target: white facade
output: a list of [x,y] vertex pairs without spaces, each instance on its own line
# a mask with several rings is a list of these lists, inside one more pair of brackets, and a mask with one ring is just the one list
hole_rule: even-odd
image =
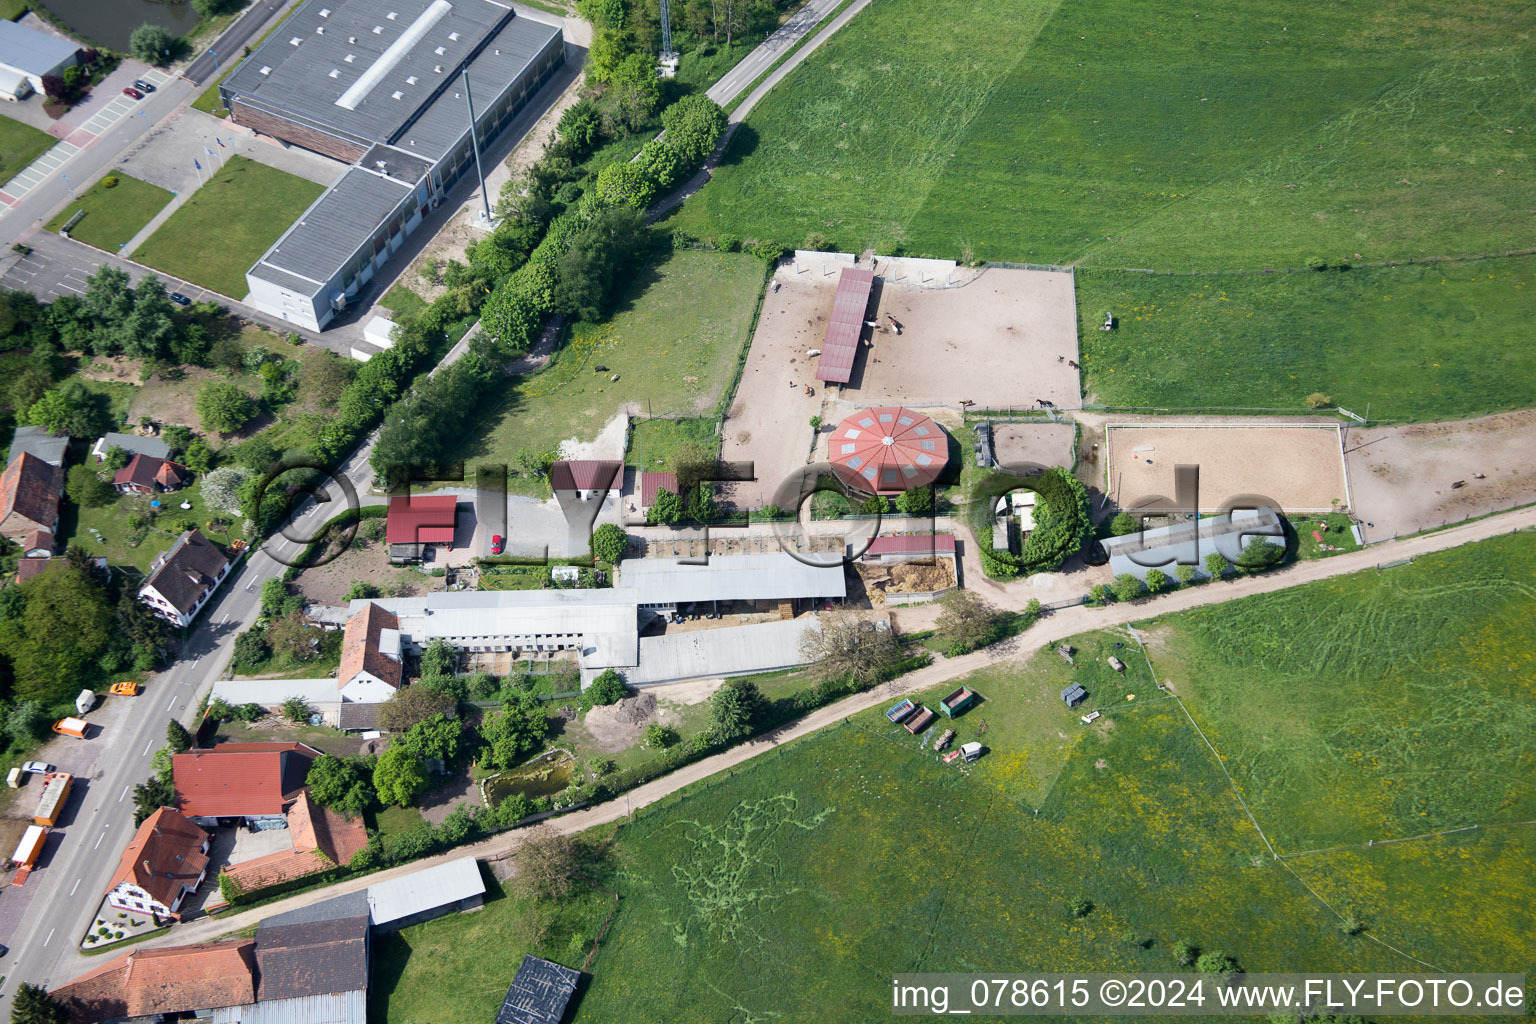
[[174,605],[151,584],[146,583],[139,591],[139,598],[161,616],[181,628],[186,628],[227,577],[230,563],[226,563],[219,571],[211,585],[204,588],[190,609],[184,612]]
[[340,690],[340,697],[343,702],[368,703],[380,703],[386,701],[395,694],[397,687],[365,670],[357,673],[349,680],[342,683]]

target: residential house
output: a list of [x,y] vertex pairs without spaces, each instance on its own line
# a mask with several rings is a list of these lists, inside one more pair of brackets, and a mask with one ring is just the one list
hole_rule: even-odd
[[117,871],[109,884],[107,899],[112,906],[125,911],[179,919],[181,906],[186,897],[196,892],[206,878],[210,835],[174,809],[162,807],[143,822],[124,851]]
[[242,818],[248,823],[274,824],[285,821],[286,812],[303,788],[308,771],[320,751],[298,742],[224,743],[214,748],[196,749],[172,757],[175,808],[183,815],[205,825],[214,825],[219,819]]
[[45,428],[36,426],[22,426],[15,429],[9,452],[8,459],[13,459],[22,452],[27,452],[55,467],[63,467],[69,438],[67,434],[52,433]]
[[343,702],[379,703],[389,699],[402,683],[401,637],[398,616],[375,603],[368,602],[349,619],[345,628],[340,666],[337,683]]
[[156,948],[137,948],[50,992],[65,1007],[70,1024],[111,1024],[143,1018],[159,1019],[163,1016],[200,1013],[212,1009],[249,1004],[255,1000],[256,941],[246,938],[190,945]]
[[349,820],[338,813],[315,803],[307,790],[302,790],[286,814],[291,848],[227,866],[221,873],[237,883],[243,892],[253,892],[338,866],[345,866],[367,843],[366,829],[361,819]]
[[130,456],[142,454],[152,458],[169,459],[171,455],[170,444],[158,437],[113,432],[105,435],[94,443],[91,453],[99,463],[104,461],[109,450],[113,448],[119,448]]
[[41,529],[30,531],[20,542],[23,557],[27,558],[48,559],[52,557],[55,544],[55,539],[52,531]]
[[429,545],[443,545],[451,549],[454,542],[457,517],[457,498],[452,495],[393,496],[389,503],[386,524],[386,542],[391,562],[400,563],[422,560]]
[[224,554],[197,530],[193,529],[184,533],[155,561],[148,579],[139,590],[139,598],[160,615],[179,627],[187,626],[224,581],[231,564]]
[[0,535],[19,545],[38,530],[51,535],[57,530],[64,472],[29,452],[23,451],[12,458],[0,479]]
[[127,465],[115,473],[112,482],[116,490],[125,494],[147,494],[176,491],[185,487],[190,480],[190,472],[184,467],[166,459],[138,454],[131,457]]

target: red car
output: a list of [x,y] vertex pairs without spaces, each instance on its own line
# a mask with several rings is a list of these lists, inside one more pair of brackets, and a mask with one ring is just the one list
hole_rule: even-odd
[[143,97],[143,93],[132,87],[125,87],[122,91],[124,95],[128,96],[136,100],[141,100]]
[[502,554],[504,549],[504,538],[500,535],[493,535],[491,539],[491,554],[496,555]]

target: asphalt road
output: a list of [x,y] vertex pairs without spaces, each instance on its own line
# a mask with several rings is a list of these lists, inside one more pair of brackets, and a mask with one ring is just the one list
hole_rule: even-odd
[[266,21],[286,7],[291,0],[258,0],[206,50],[194,60],[182,74],[197,86],[203,84],[229,68],[243,56],[243,47],[257,36]]
[[[172,716],[193,727],[197,705],[228,664],[235,636],[249,626],[259,612],[261,584],[281,574],[302,548],[310,533],[345,507],[340,487],[330,484],[325,504],[302,503],[286,531],[296,539],[276,535],[248,558],[239,572],[229,578],[185,639],[179,659],[166,671],[151,676],[128,714],[84,742],[98,746],[92,753],[98,766],[60,839],[50,842],[45,863],[27,880],[27,908],[11,934],[2,940],[11,947],[0,965],[5,981],[0,991],[0,1019],[7,1019],[11,995],[20,980],[54,987],[105,961],[100,957],[84,958],[77,952],[77,943],[92,920],[125,845],[134,831],[132,787],[148,778],[152,753],[165,744],[166,721]],[[368,463],[372,437],[339,470],[363,499],[373,476]],[[59,768],[72,768],[61,758]]]
[[842,0],[810,0],[804,6],[714,84],[705,94],[723,107],[759,76],[776,60],[825,17]]

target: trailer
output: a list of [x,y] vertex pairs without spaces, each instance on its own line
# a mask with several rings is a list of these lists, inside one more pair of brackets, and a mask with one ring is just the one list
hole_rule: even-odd
[[50,828],[56,826],[72,788],[73,776],[67,772],[53,772],[44,776],[44,786],[32,819],[36,825]]
[[47,831],[44,827],[35,824],[27,827],[11,859],[16,868],[11,884],[17,886],[23,885],[37,862],[46,841]]
[[939,737],[935,743],[934,747],[935,751],[943,751],[953,739],[955,735],[955,730],[951,728],[945,730]]
[[965,762],[974,762],[980,757],[984,749],[982,744],[978,742],[971,742],[965,744],[960,748],[960,752]]
[[885,712],[885,716],[893,723],[901,723],[913,712],[915,705],[911,699],[903,699],[891,707]]
[[89,689],[82,689],[75,700],[75,705],[78,714],[82,716],[86,714],[94,707],[95,699],[95,693]]
[[947,718],[954,718],[956,714],[962,711],[973,703],[975,699],[975,693],[967,687],[963,686],[943,698],[940,703],[940,709]]
[[922,705],[917,705],[911,715],[903,722],[903,726],[909,733],[916,734],[929,726],[937,717],[935,713]]

